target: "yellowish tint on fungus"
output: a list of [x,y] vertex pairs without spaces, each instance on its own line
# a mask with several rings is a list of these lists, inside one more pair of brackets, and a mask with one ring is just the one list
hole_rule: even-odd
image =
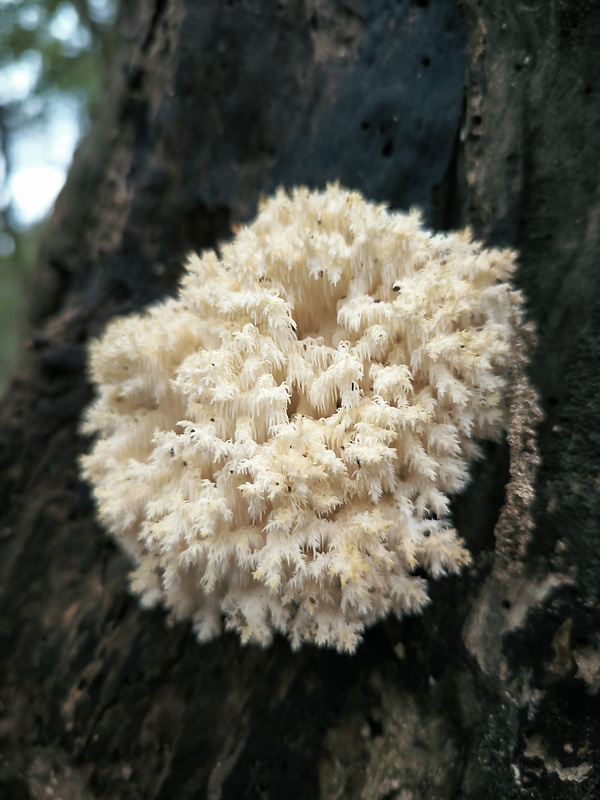
[[419,567],[434,577],[459,571],[470,559],[449,520],[449,495],[462,491],[469,478],[468,465],[479,453],[476,440],[499,437],[505,421],[506,368],[514,320],[519,318],[521,299],[508,282],[515,266],[512,251],[485,250],[465,232],[435,235],[421,228],[419,214],[394,213],[336,185],[323,192],[281,191],[263,204],[255,223],[241,229],[219,258],[214,252],[190,256],[178,297],[154,305],[142,313],[114,320],[90,348],[90,371],[98,396],[86,413],[82,430],[96,436],[91,453],[82,458],[83,476],[92,485],[100,520],[136,562],[130,584],[146,607],[162,602],[177,618],[191,618],[200,642],[219,635],[223,622],[246,642],[270,643],[276,630],[288,636],[294,649],[306,641],[354,652],[364,627],[387,615],[419,612],[428,602],[425,579],[414,574]]

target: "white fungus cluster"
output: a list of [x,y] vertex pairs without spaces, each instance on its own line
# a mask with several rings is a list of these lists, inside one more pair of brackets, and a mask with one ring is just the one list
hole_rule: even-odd
[[92,484],[100,519],[136,562],[131,585],[146,606],[161,602],[178,618],[191,618],[199,641],[213,638],[225,627],[237,631],[243,640],[269,644],[276,630],[288,635],[294,648],[307,641],[353,652],[366,626],[390,613],[418,612],[429,600],[421,570],[434,577],[459,570],[470,558],[449,521],[449,495],[460,491],[468,481],[468,465],[479,452],[475,440],[499,436],[505,417],[506,367],[514,319],[519,317],[521,299],[508,282],[515,265],[513,252],[482,249],[467,233],[433,235],[421,228],[418,214],[404,215],[365,201],[360,194],[331,185],[325,192],[283,191],[264,203],[254,224],[241,229],[219,257],[213,252],[191,257],[178,295],[139,314],[114,320],[100,339],[91,343],[91,373],[98,397],[86,412],[83,431],[97,436],[91,453],[83,458],[83,475]]

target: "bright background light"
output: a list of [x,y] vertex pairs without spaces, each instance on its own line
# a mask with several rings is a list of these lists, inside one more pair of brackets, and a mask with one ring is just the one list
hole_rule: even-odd
[[43,118],[20,135],[10,146],[11,172],[7,182],[7,199],[10,206],[11,221],[16,230],[23,230],[41,221],[51,212],[56,198],[64,184],[74,151],[82,133],[84,109],[76,97],[59,95],[49,103]]
[[65,182],[77,144],[89,125],[89,109],[101,100],[103,74],[116,40],[117,0],[0,0],[0,393],[3,389],[15,359],[20,318],[28,275],[35,261],[37,245],[44,225]]

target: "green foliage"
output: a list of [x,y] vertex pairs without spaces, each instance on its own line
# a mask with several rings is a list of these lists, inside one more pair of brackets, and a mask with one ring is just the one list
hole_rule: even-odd
[[0,180],[5,185],[0,188],[0,392],[4,386],[15,357],[20,317],[28,273],[34,261],[38,241],[44,227],[43,221],[34,224],[20,218],[10,190],[10,181],[26,163],[16,155],[26,136],[44,137],[49,131],[50,120],[60,114],[61,104],[77,109],[79,130],[84,133],[95,105],[101,98],[105,70],[116,42],[117,0],[0,0]]

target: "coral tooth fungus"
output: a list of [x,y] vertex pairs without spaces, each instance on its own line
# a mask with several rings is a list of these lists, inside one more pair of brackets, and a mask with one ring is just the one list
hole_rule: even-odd
[[470,557],[449,521],[449,495],[461,491],[468,480],[468,465],[478,454],[477,440],[498,437],[504,428],[507,362],[514,322],[520,318],[521,297],[508,283],[514,268],[513,252],[483,249],[466,231],[436,236],[422,229],[418,214],[391,213],[336,185],[321,193],[302,188],[267,199],[254,223],[241,229],[219,258],[212,252],[190,258],[178,295],[139,314],[114,320],[90,349],[90,371],[98,396],[85,414],[83,431],[97,435],[91,453],[82,458],[83,474],[93,487],[100,520],[136,562],[131,585],[146,606],[162,602],[178,618],[190,618],[201,642],[220,634],[223,622],[246,640],[268,645],[276,630],[288,635],[294,649],[306,641],[353,652],[365,627],[388,614],[417,613],[428,601],[425,579],[415,574],[418,567],[435,577],[460,570]]

